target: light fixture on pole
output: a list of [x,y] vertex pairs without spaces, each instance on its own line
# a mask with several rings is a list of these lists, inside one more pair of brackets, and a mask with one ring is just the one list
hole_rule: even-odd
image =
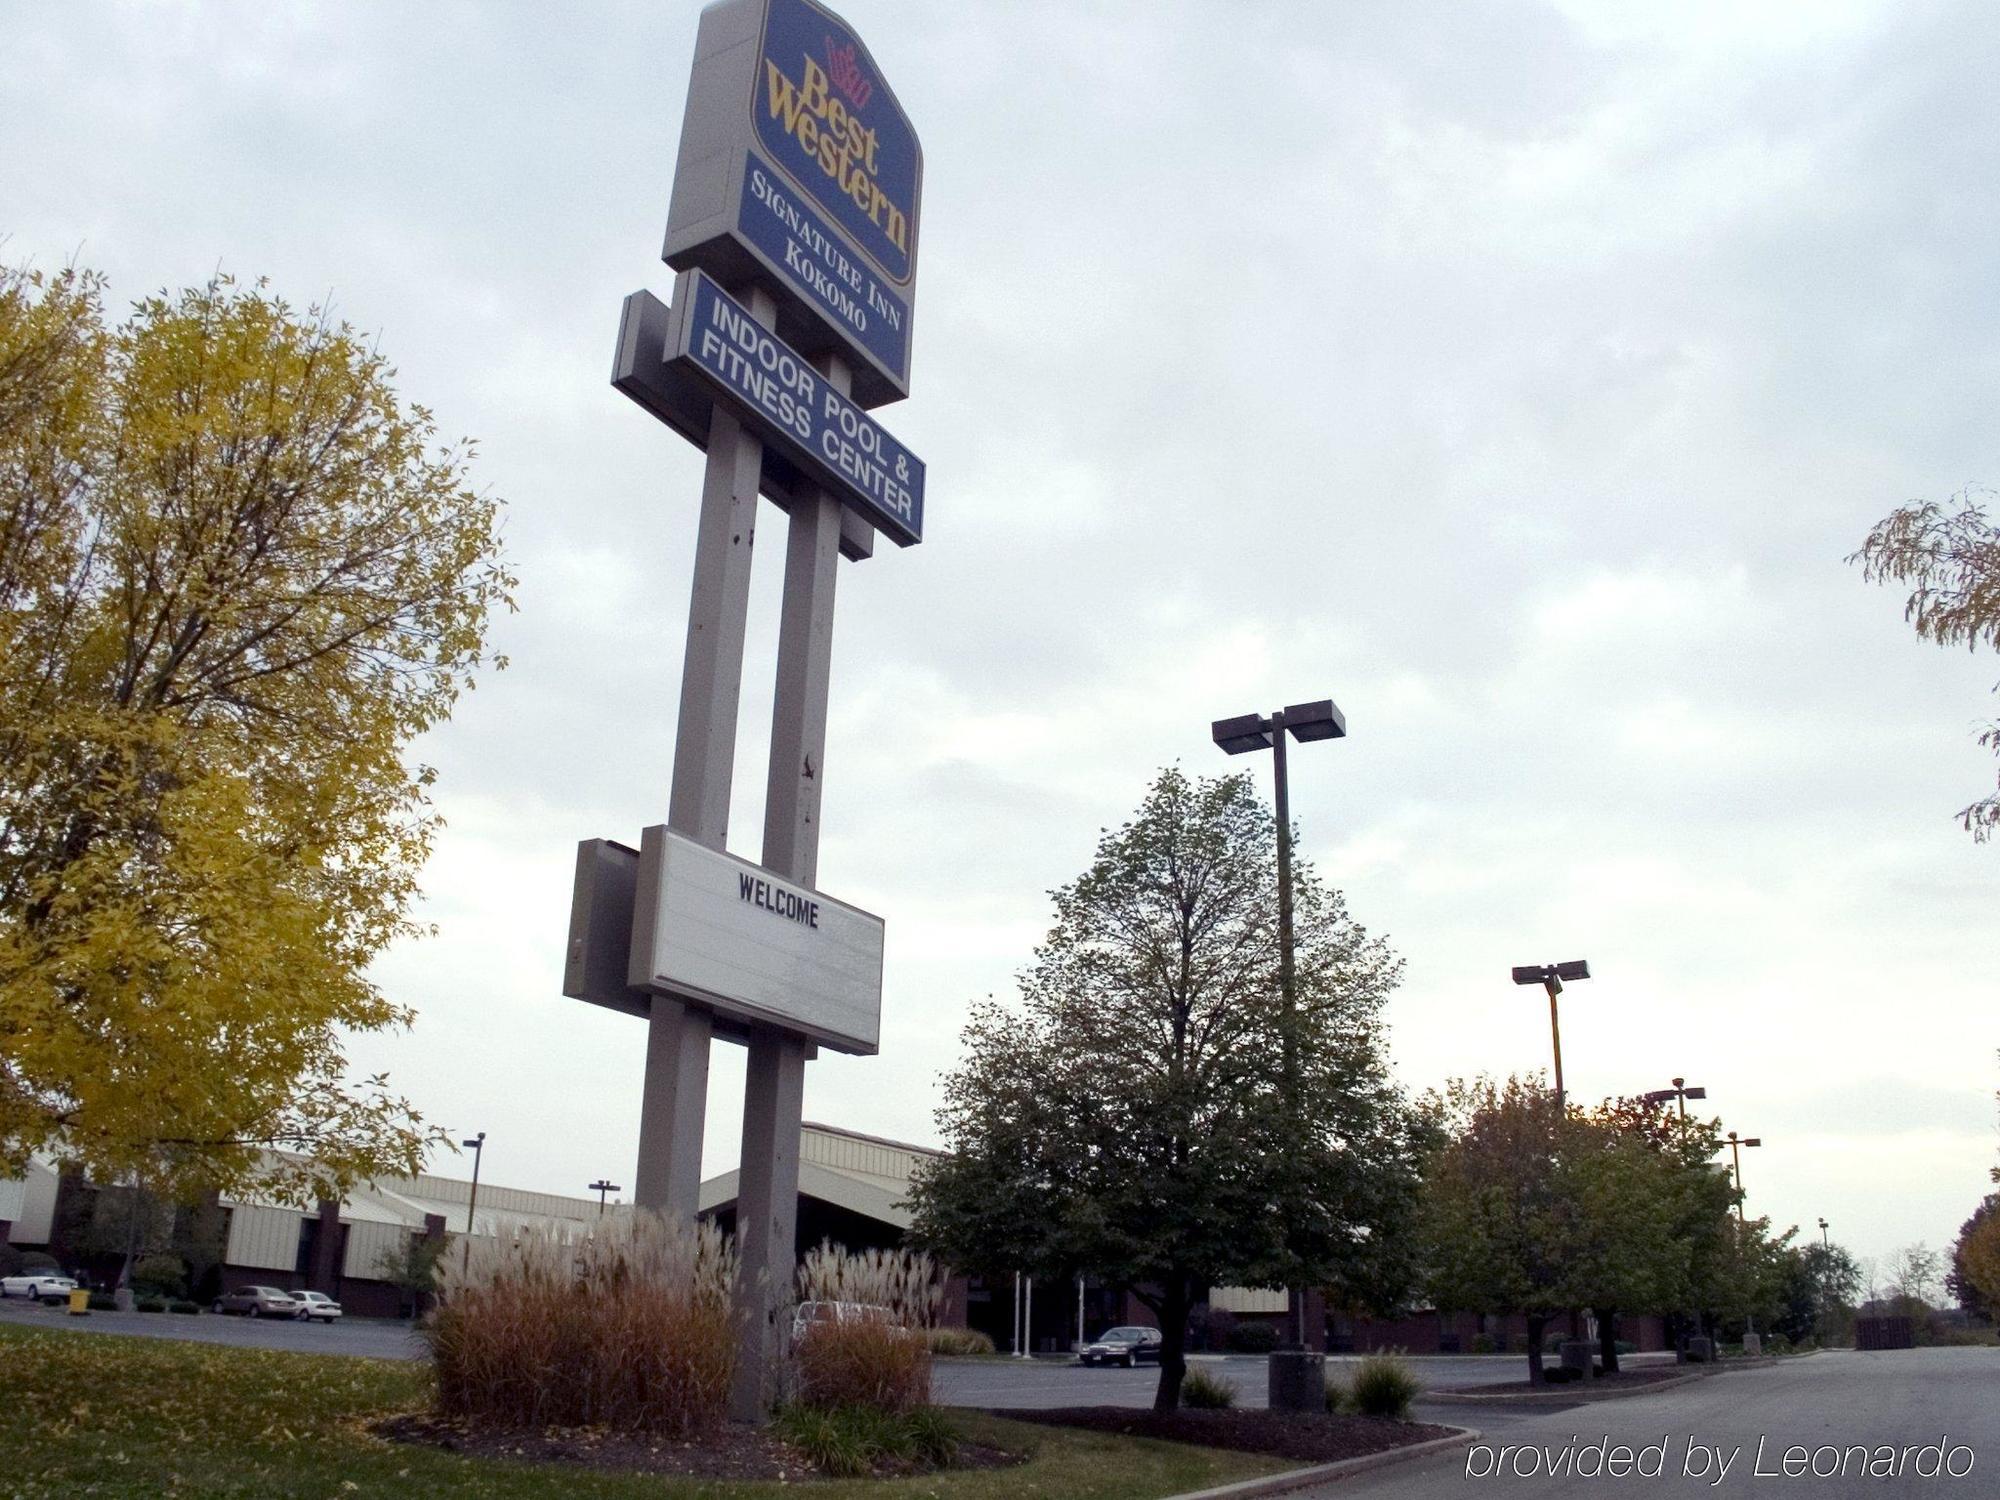
[[1513,982],[1518,985],[1542,985],[1547,992],[1549,1000],[1554,1060],[1554,1078],[1556,1098],[1559,1113],[1564,1109],[1565,1097],[1557,999],[1566,982],[1591,979],[1588,961],[1578,960],[1544,965],[1516,966],[1511,970]]
[[482,1129],[475,1138],[462,1140],[461,1146],[474,1152],[474,1165],[469,1197],[466,1243],[462,1252],[462,1264],[469,1264],[469,1254],[470,1240],[473,1234],[479,1176],[486,1133]]
[[600,1196],[600,1218],[605,1210],[606,1195],[610,1192],[623,1191],[619,1185],[609,1183],[608,1179],[602,1178],[588,1185],[589,1190],[597,1191]]
[[1749,1137],[1740,1137],[1732,1130],[1726,1137],[1731,1146],[1737,1202],[1736,1204],[1740,1229],[1744,1224],[1743,1193],[1740,1160],[1740,1147],[1756,1148],[1762,1145],[1761,1138]]
[[[1685,1127],[1687,1117],[1686,1104],[1687,1099],[1705,1100],[1706,1094],[1705,1086],[1688,1086],[1684,1078],[1675,1076],[1669,1089],[1650,1091],[1640,1097],[1649,1105],[1661,1105],[1671,1100],[1677,1101],[1681,1126]],[[1684,1331],[1676,1337],[1676,1363],[1684,1363],[1687,1357],[1687,1341],[1689,1334]],[[1699,1333],[1699,1314],[1698,1310],[1688,1317],[1686,1329]]]
[[[1231,756],[1267,749],[1273,752],[1278,869],[1278,904],[1282,1017],[1283,1084],[1288,1108],[1297,1108],[1296,1006],[1292,877],[1292,853],[1288,779],[1287,735],[1304,743],[1346,737],[1345,717],[1330,699],[1291,705],[1266,717],[1254,713],[1211,723],[1212,741]],[[1323,1364],[1316,1376],[1303,1377],[1308,1385],[1317,1381],[1319,1394],[1277,1375],[1281,1361],[1273,1354],[1271,1406],[1321,1407],[1324,1401]],[[1280,1352],[1295,1356],[1305,1349],[1305,1288],[1288,1290],[1288,1348]]]
[[1830,1251],[1830,1244],[1828,1238],[1828,1221],[1821,1217],[1816,1221],[1822,1233],[1823,1251]]
[[1680,1121],[1684,1124],[1687,1118],[1686,1103],[1688,1099],[1703,1100],[1706,1096],[1705,1086],[1686,1086],[1684,1078],[1676,1077],[1672,1081],[1673,1087],[1663,1090],[1650,1091],[1641,1096],[1644,1102],[1655,1105],[1663,1104],[1670,1100],[1678,1100]]

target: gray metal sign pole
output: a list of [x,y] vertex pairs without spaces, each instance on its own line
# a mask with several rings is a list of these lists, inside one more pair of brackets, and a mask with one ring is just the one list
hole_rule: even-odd
[[[721,851],[726,847],[753,547],[763,456],[763,445],[718,401],[711,414],[667,826],[708,847]],[[697,1212],[713,1020],[709,1011],[656,994],[651,1001],[634,1202],[690,1223]],[[762,288],[751,288],[746,298],[753,316],[768,328],[776,324],[777,300]]]
[[[815,886],[842,506],[823,491],[793,503],[789,520],[762,855],[762,865],[809,888]],[[742,1158],[738,1176],[737,1239],[741,1267],[737,1293],[738,1353],[730,1411],[737,1420],[761,1420],[771,1393],[769,1378],[785,1336],[778,1319],[788,1303],[794,1269],[804,1067],[810,1052],[803,1038],[759,1028],[748,1046]],[[847,395],[851,376],[845,364],[834,357],[823,368],[834,389]]]

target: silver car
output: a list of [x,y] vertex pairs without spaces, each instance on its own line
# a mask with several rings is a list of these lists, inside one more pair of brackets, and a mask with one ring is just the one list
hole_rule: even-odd
[[253,1318],[268,1317],[291,1318],[297,1316],[301,1304],[285,1291],[274,1287],[253,1285],[240,1288],[221,1297],[212,1305],[216,1313],[240,1313]]
[[303,1290],[291,1294],[299,1308],[294,1316],[301,1320],[315,1320],[331,1323],[344,1315],[341,1305],[326,1294],[315,1290]]

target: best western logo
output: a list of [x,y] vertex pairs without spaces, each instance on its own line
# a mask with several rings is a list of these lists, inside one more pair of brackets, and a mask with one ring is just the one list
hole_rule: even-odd
[[909,228],[906,210],[894,204],[877,179],[879,142],[878,130],[866,125],[840,94],[862,105],[873,93],[873,83],[860,71],[851,48],[836,50],[828,39],[829,58],[840,71],[839,84],[810,54],[801,56],[802,76],[796,82],[773,60],[765,58],[765,105],[767,116],[797,141],[806,158],[831,180],[899,254],[899,265],[908,265]]

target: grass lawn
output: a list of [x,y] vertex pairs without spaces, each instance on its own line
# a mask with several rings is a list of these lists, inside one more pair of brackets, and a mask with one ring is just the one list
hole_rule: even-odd
[[[602,1497],[606,1500],[767,1500],[800,1494],[799,1484],[688,1481],[473,1459],[373,1438],[364,1427],[374,1417],[423,1405],[429,1375],[422,1364],[299,1354],[77,1332],[0,1327],[0,1492],[19,1500],[65,1497],[248,1496]],[[825,1481],[827,1500],[989,1500],[1032,1495],[1052,1500],[1147,1500],[1291,1467],[1266,1457],[1023,1424],[965,1412],[956,1414],[968,1438],[1033,1456],[1024,1466],[881,1481]]]

